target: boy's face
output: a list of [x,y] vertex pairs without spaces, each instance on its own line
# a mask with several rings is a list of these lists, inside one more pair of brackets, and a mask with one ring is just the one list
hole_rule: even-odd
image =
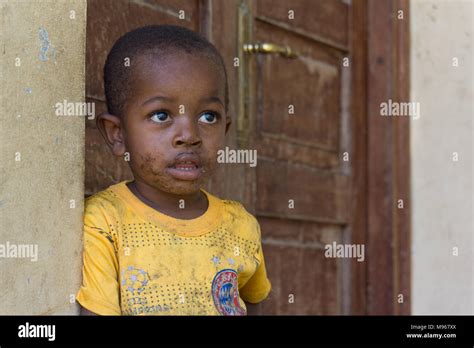
[[130,166],[136,180],[146,184],[157,190],[180,195],[195,193],[203,186],[215,169],[218,150],[224,146],[225,134],[230,123],[225,110],[225,82],[223,73],[207,58],[181,53],[157,59],[150,55],[140,57],[132,73],[133,77],[129,97],[124,112],[125,116],[120,125],[123,144],[112,148],[116,155],[122,156],[126,150],[130,155]]

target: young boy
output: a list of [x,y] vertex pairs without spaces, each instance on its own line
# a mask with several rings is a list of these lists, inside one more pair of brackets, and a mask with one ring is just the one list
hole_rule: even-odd
[[83,282],[77,296],[83,314],[116,315],[247,315],[246,303],[258,303],[267,297],[271,288],[265,269],[258,222],[237,202],[220,199],[201,189],[215,169],[218,150],[224,147],[224,139],[230,125],[230,118],[227,114],[228,100],[227,76],[222,58],[214,46],[199,35],[185,28],[174,26],[148,26],[129,32],[118,40],[109,53],[104,69],[104,81],[108,112],[97,117],[97,125],[114,155],[123,158],[127,155],[134,180],[121,182],[87,199],[85,205],[84,228]]

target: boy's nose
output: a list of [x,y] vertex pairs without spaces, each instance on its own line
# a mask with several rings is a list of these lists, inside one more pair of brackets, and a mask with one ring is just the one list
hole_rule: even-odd
[[197,124],[194,124],[191,120],[182,120],[181,124],[173,140],[173,146],[177,147],[184,146],[198,146],[202,143],[199,133],[198,129]]

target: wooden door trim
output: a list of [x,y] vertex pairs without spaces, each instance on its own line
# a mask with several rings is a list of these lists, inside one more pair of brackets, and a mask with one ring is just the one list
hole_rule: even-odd
[[[366,80],[367,102],[367,185],[366,286],[366,314],[410,314],[410,237],[411,233],[410,220],[410,168],[409,117],[395,117],[385,118],[380,115],[380,103],[389,99],[393,101],[409,101],[409,0],[368,0],[367,5],[367,74]],[[399,199],[403,199],[403,208],[399,209],[396,204]],[[403,19],[398,19],[399,11],[403,11]],[[399,295],[403,295],[403,302],[399,303]]]
[[[357,0],[352,2],[350,17],[350,39],[349,43],[350,47],[351,81],[351,123],[350,132],[352,133],[349,162],[352,163],[352,188],[348,226],[352,226],[352,230],[346,231],[347,243],[361,244],[367,246],[367,141],[367,70],[367,47],[366,43],[367,29],[367,6],[365,0]],[[349,284],[344,284],[343,289],[349,292],[341,294],[344,300],[342,310],[344,314],[350,314],[361,315],[366,314],[367,289],[366,278],[366,261],[361,263],[353,260],[347,260],[343,265],[343,272],[350,275]]]

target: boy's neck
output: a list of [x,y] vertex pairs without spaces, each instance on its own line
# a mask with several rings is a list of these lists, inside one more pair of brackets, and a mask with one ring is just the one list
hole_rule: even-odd
[[204,214],[208,207],[208,201],[206,195],[200,190],[194,193],[187,195],[178,195],[158,190],[138,180],[127,183],[127,186],[135,196],[147,205],[164,214],[177,219],[194,219]]

